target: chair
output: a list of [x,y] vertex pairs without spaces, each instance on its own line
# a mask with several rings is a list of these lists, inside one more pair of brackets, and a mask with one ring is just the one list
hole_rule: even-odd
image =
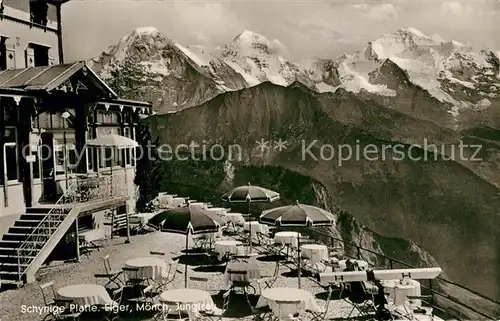
[[106,284],[105,283],[105,287],[107,287],[111,284],[115,284],[119,289],[123,284],[123,283],[120,279],[121,274],[122,276],[123,271],[117,270],[112,269],[109,259],[109,255],[107,255],[103,257],[103,262],[105,270],[105,273],[97,273],[93,275],[97,278],[107,278],[108,280]]
[[174,281],[177,274],[177,273],[182,274],[182,271],[178,270],[178,268],[179,260],[177,259],[172,261],[169,265],[169,267],[167,273],[160,280],[156,281],[156,286],[154,289],[155,292],[162,292],[165,290],[166,286],[173,282]]
[[[95,305],[100,313],[103,317],[105,321],[114,321],[118,319],[118,312],[120,312],[116,309],[114,309],[110,306],[101,304],[97,304]],[[112,300],[117,303],[120,306],[122,302],[123,294],[125,288],[123,287],[116,289],[112,290],[111,295]]]
[[272,276],[268,276],[260,277],[262,278],[256,280],[257,283],[259,288],[259,292],[262,293],[262,291],[273,286],[277,279],[279,275],[279,262],[276,262],[275,268],[274,272]]
[[353,307],[349,314],[347,318],[349,318],[356,309],[360,316],[371,316],[376,310],[374,302],[373,294],[370,295],[366,290],[365,286],[363,282],[349,282],[349,294],[346,301],[352,305]]
[[123,267],[122,270],[124,272],[125,278],[125,285],[128,286],[132,286],[134,287],[139,286],[144,282],[144,278],[139,277],[139,269],[137,268]]
[[[300,320],[299,317],[300,313],[299,310],[302,303],[302,301],[300,300],[275,300],[276,304],[278,307],[278,311],[273,311],[277,316],[280,320],[287,321],[291,321]],[[294,306],[296,311],[295,313],[284,316],[283,315],[282,309],[287,306]]]
[[127,299],[128,302],[134,303],[137,305],[135,306],[142,304],[153,304],[155,295],[154,296],[153,289],[154,289],[153,285],[150,285],[140,291],[140,295],[139,297],[131,298]]
[[312,315],[312,317],[309,321],[320,321],[327,320],[327,316],[331,299],[333,291],[332,287],[328,287],[328,294],[326,302],[324,307],[322,307],[320,311],[312,311],[308,310],[306,311]]
[[246,277],[248,272],[246,271],[228,271],[227,273],[231,275],[238,275],[238,280],[231,280],[231,286],[230,290],[241,289],[242,289],[244,294],[248,296],[248,289],[252,289],[253,290],[253,294],[255,294],[256,290],[251,284],[251,283]]
[[261,307],[257,308],[252,305],[248,296],[246,296],[247,303],[251,310],[252,315],[253,315],[255,320],[265,320],[272,312],[272,311],[268,305]]
[[222,317],[224,317],[228,309],[231,290],[227,290],[227,291],[223,293],[222,298],[223,296],[223,305],[222,309],[216,309],[203,311],[199,311],[202,317],[206,317],[210,320],[213,320],[213,318],[219,318],[220,321]]
[[54,286],[54,281],[50,281],[39,286],[43,297],[44,303],[49,313],[43,320],[48,319],[46,318],[51,317],[57,320],[78,320],[82,312],[72,312],[70,306],[72,304],[72,300],[67,300],[58,298]]

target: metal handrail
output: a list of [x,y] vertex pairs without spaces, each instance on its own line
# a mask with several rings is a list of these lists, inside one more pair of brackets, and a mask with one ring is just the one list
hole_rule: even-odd
[[[43,250],[43,248],[51,238],[53,234],[57,230],[71,210],[77,204],[81,204],[109,199],[111,197],[127,196],[127,188],[126,181],[121,181],[120,176],[126,177],[124,173],[115,174],[94,177],[78,178],[74,181],[47,214],[33,230],[17,250],[19,282],[22,278],[38,253]],[[44,244],[38,248],[36,243],[32,245],[32,241],[39,241]],[[24,267],[23,268],[23,264],[28,264]],[[42,233],[48,231],[46,234]]]

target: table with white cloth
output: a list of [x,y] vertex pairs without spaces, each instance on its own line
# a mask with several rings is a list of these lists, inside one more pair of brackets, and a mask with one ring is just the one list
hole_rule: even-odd
[[98,305],[111,306],[118,304],[112,299],[105,288],[101,285],[93,284],[79,284],[77,285],[72,285],[61,288],[57,290],[57,294],[60,299],[67,300],[71,300],[73,304],[82,307]]
[[[365,270],[368,268],[368,264],[367,262],[362,260],[358,260],[350,259],[350,261],[355,262],[357,263],[360,269],[364,271]],[[345,260],[341,260],[338,262],[340,270],[341,271],[345,270],[347,266],[346,267],[346,262],[347,260],[343,259]]]
[[207,208],[206,210],[214,213],[219,216],[223,217],[227,211],[225,208],[211,207],[212,208]]
[[[294,288],[287,288],[268,288],[263,291],[256,305],[257,308],[268,306],[278,318],[283,318],[301,311],[307,310],[315,312],[320,312],[321,308],[318,304],[312,293],[302,289]],[[293,305],[293,304],[282,306],[278,305],[276,301],[300,301],[300,305]]]
[[230,223],[234,225],[244,225],[245,223],[245,219],[242,213],[225,213],[223,217],[224,220],[228,223]]
[[234,281],[250,282],[255,279],[260,279],[261,275],[259,267],[255,259],[250,259],[245,262],[239,262],[237,261],[228,263],[224,275],[224,277],[226,284],[230,284]]
[[99,245],[96,243],[99,241],[106,239],[106,234],[104,230],[102,229],[91,229],[93,230],[89,230],[82,232],[81,231],[78,235],[80,246],[81,246],[83,250],[88,250],[93,248],[95,249],[99,249]]
[[250,222],[245,222],[243,226],[243,230],[249,232],[251,228],[251,231],[252,235],[255,235],[259,233],[265,235],[269,233],[269,227],[266,225],[262,224],[257,221],[248,221]]
[[302,236],[297,232],[285,231],[281,231],[283,232],[277,232],[274,236],[274,240],[275,244],[288,245],[288,246],[297,247],[298,241],[298,236]]
[[168,267],[167,262],[160,258],[156,257],[140,257],[136,258],[130,259],[125,262],[124,266],[128,268],[138,268],[137,272],[133,271],[127,271],[127,277],[134,279],[145,279],[160,280],[168,271]]
[[327,246],[319,244],[305,244],[300,247],[301,251],[301,257],[309,259],[310,264],[314,265],[315,264],[321,262],[322,260],[327,261],[329,257],[328,254],[328,250]]
[[151,218],[158,213],[154,212],[152,213],[137,213],[130,215],[130,224],[133,224],[146,225]]
[[188,314],[191,319],[195,319],[198,315],[198,311],[209,311],[217,309],[209,292],[201,290],[185,288],[183,289],[178,289],[168,290],[164,292],[159,296],[159,300],[162,305],[162,310],[164,315],[170,314],[174,315],[183,312]]
[[[381,283],[384,287],[384,291],[389,297],[395,306],[403,306],[408,299],[407,296],[421,296],[421,286],[419,282],[415,280],[411,279],[406,279],[404,280],[382,280]],[[412,305],[417,306],[421,306],[421,300],[412,300]]]
[[231,255],[235,255],[240,254],[240,252],[242,248],[243,243],[241,241],[233,240],[219,240],[214,243],[214,250],[217,254],[218,252],[219,259],[223,259],[221,258],[228,254]]
[[186,199],[185,199],[182,197],[176,197],[172,199],[172,206],[174,207],[178,207],[186,204]]

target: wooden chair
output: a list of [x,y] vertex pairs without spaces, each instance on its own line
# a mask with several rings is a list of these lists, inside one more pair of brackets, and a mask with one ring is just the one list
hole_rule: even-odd
[[109,259],[109,255],[107,255],[103,257],[103,263],[104,265],[105,273],[97,273],[93,275],[97,278],[107,278],[108,280],[106,284],[105,283],[105,287],[107,287],[112,284],[116,285],[119,289],[124,284],[120,278],[123,272],[124,271],[112,269]]
[[39,286],[40,290],[41,290],[45,306],[48,307],[49,314],[42,320],[46,320],[49,316],[56,320],[78,320],[82,312],[72,312],[70,306],[73,301],[69,300],[62,299],[57,296],[54,286],[54,281],[50,281]]

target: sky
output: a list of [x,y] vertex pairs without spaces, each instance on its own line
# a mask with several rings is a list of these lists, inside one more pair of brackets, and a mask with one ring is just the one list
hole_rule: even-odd
[[439,1],[435,0],[417,1],[413,0],[386,2],[374,0],[369,2],[304,0],[300,1],[264,0],[191,1],[143,0],[73,0],[63,5],[63,30],[65,49],[65,60],[70,61],[87,59],[97,56],[104,50],[138,27],[153,26],[165,35],[183,45],[202,45],[212,48],[228,43],[243,30],[250,30],[264,35],[271,40],[277,39],[287,48],[292,60],[298,61],[312,57],[335,58],[342,54],[354,51],[383,34],[395,32],[398,28],[413,27],[430,36],[437,34],[442,38],[471,43],[475,46],[500,50],[500,0]]

